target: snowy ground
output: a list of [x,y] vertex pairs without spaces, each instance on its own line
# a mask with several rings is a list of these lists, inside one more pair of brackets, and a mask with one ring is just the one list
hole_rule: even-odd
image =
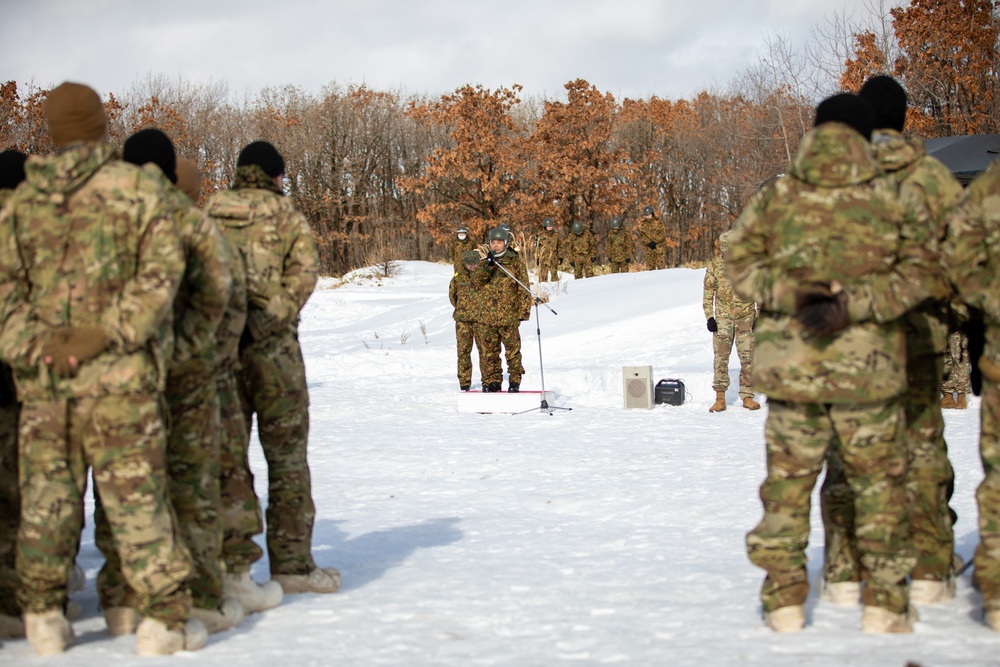
[[[923,609],[914,635],[870,637],[859,632],[860,610],[833,608],[810,597],[806,630],[795,635],[775,635],[761,624],[757,594],[762,575],[744,556],[743,536],[761,516],[757,488],[764,475],[763,428],[767,408],[750,413],[737,404],[738,362],[733,354],[728,411],[710,415],[712,348],[700,305],[703,271],[681,269],[610,276],[551,284],[553,314],[543,307],[521,328],[526,368],[523,389],[540,389],[538,316],[546,387],[556,393],[552,405],[573,409],[508,416],[458,413],[453,324],[447,294],[450,267],[408,261],[391,280],[358,280],[336,288],[325,279],[304,310],[301,329],[311,393],[312,422],[310,459],[318,516],[313,543],[317,562],[341,568],[345,584],[338,594],[289,596],[281,607],[249,618],[236,630],[212,637],[206,649],[163,659],[137,658],[132,637],[112,638],[105,631],[92,581],[102,561],[87,531],[80,558],[90,580],[78,597],[85,616],[74,624],[79,643],[61,657],[38,659],[24,641],[6,641],[0,651],[0,664],[149,665],[173,660],[190,664],[249,667],[282,665],[447,666],[639,665],[902,666],[911,660],[926,667],[997,665],[1000,639],[979,621],[979,597],[963,577],[955,601]],[[946,411],[947,435],[957,473],[957,550],[969,559],[977,542],[974,490],[981,477],[977,448],[979,400],[966,411]],[[685,405],[623,410],[622,366],[652,365],[655,379],[683,378],[689,395]],[[814,511],[811,569],[821,560],[821,526]],[[264,467],[256,442],[252,453],[260,494]],[[263,560],[253,570],[258,580],[268,577]]]

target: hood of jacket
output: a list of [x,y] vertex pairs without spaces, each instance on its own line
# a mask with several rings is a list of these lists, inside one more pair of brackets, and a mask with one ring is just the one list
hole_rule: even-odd
[[44,194],[68,196],[77,190],[96,172],[105,164],[117,156],[112,147],[102,142],[80,142],[67,146],[54,155],[44,157],[36,156],[29,157],[25,164],[25,180],[32,187]]
[[798,151],[790,166],[789,173],[800,180],[817,187],[845,187],[870,181],[882,172],[873,155],[868,141],[849,126],[838,122],[829,122],[812,129],[804,135]]
[[872,148],[876,159],[883,170],[887,172],[893,172],[901,170],[913,164],[925,154],[925,149],[922,140],[909,140],[901,133],[892,129],[880,129],[873,132],[872,141]]

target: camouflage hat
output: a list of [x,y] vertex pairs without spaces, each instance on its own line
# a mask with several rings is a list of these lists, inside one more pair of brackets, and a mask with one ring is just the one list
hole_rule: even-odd
[[622,221],[620,217],[616,216],[611,219],[610,224],[611,229],[619,229],[622,225]]
[[468,251],[463,254],[463,260],[465,264],[479,264],[481,260],[479,253],[473,250],[472,251]]
[[554,227],[554,219],[550,217],[547,217],[542,220],[542,226],[546,228],[549,228]]
[[584,229],[582,222],[576,221],[572,223],[572,232],[577,235],[581,235]]
[[104,137],[107,126],[107,119],[103,105],[97,92],[85,85],[71,82],[65,82],[49,92],[43,104],[50,136],[55,146],[63,146],[79,141],[99,141]]

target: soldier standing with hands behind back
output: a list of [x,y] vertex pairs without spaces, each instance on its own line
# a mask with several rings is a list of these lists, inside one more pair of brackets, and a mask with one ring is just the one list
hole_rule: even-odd
[[652,206],[646,205],[643,210],[643,218],[639,223],[639,232],[640,242],[645,248],[645,270],[656,270],[665,268],[666,264],[664,244],[666,240],[666,229],[662,221],[655,214]]

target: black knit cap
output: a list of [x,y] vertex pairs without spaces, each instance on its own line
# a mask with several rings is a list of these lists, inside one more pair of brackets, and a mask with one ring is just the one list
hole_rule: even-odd
[[255,141],[246,146],[241,152],[238,159],[237,166],[257,165],[273,178],[283,174],[285,170],[284,160],[281,155],[273,145],[265,141]]
[[887,128],[902,132],[905,124],[907,104],[907,95],[902,86],[892,77],[885,75],[878,75],[865,82],[857,95],[863,99],[871,106],[875,114],[874,128],[878,129]]
[[823,100],[816,108],[815,126],[834,121],[843,123],[853,128],[863,136],[866,140],[870,140],[874,124],[875,114],[869,104],[858,96],[848,93],[841,93]]
[[0,153],[0,189],[15,189],[25,178],[24,164],[27,158],[25,154],[19,151],[11,149]]
[[160,130],[153,128],[148,128],[131,135],[123,145],[123,160],[130,163],[141,166],[147,163],[154,163],[161,169],[166,177],[173,183],[177,182],[175,150],[169,137]]

